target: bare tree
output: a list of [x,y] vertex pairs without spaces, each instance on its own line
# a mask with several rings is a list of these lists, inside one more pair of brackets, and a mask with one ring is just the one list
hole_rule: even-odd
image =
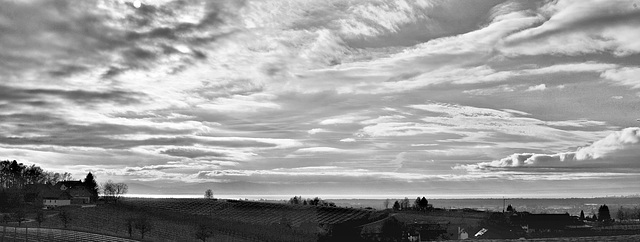
[[127,218],[126,221],[127,233],[128,231],[129,237],[132,237],[133,228],[134,228],[135,219],[133,218]]
[[207,189],[205,192],[205,195],[204,195],[206,199],[213,199],[213,193],[211,189]]
[[11,219],[9,215],[10,214],[4,214],[2,218],[2,219],[5,224],[9,224],[8,223]]
[[35,217],[37,224],[38,222],[38,227],[40,227],[43,221],[44,222],[46,219],[46,217],[42,211],[38,211],[36,215],[36,219]]
[[67,228],[69,223],[71,222],[72,218],[71,214],[69,213],[68,209],[62,209],[58,215],[58,216],[60,220],[63,224],[64,228]]
[[66,172],[63,172],[65,173],[61,174],[60,180],[63,181],[68,181],[73,179],[72,175],[70,173]]
[[202,224],[200,225],[199,225],[196,231],[195,236],[197,239],[203,241],[201,242],[206,242],[207,239],[213,236],[213,233],[209,227],[203,224]]
[[13,217],[15,218],[18,223],[18,226],[21,226],[22,221],[25,220],[26,214],[25,210],[23,208],[19,208],[16,212],[13,213]]
[[144,235],[152,229],[152,226],[148,218],[144,216],[142,216],[135,220],[135,222],[134,227],[140,232],[142,239],[144,239]]
[[115,203],[125,194],[128,192],[128,185],[124,183],[115,183],[111,180],[106,181],[108,182],[102,184],[102,190],[104,195],[107,200],[111,200]]

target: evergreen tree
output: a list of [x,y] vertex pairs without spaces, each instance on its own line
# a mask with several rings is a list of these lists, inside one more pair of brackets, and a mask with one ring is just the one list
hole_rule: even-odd
[[607,221],[611,220],[610,212],[608,206],[604,205],[600,206],[598,210],[598,221],[603,221],[607,222]]
[[511,204],[509,204],[506,209],[507,212],[515,212]]
[[83,183],[84,185],[92,195],[91,200],[92,201],[94,202],[98,200],[99,187],[94,177],[90,171],[85,178]]
[[580,215],[580,219],[581,221],[585,220],[585,218],[583,210],[581,210]]
[[393,210],[400,210],[401,207],[399,202],[396,200],[393,206]]
[[428,205],[428,201],[425,197],[421,197],[423,198],[421,199],[419,205],[420,203],[420,208],[424,210],[426,210],[427,209],[429,204]]

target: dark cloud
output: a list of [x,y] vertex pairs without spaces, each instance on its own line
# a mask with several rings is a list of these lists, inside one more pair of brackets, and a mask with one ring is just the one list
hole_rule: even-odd
[[76,65],[63,65],[58,68],[58,69],[50,71],[49,74],[53,77],[68,77],[74,74],[79,73],[80,73],[87,70],[88,68],[84,66]]
[[227,97],[235,95],[241,95],[245,96],[260,92],[264,90],[264,86],[249,79],[236,79],[225,83],[223,82],[205,82],[203,88],[196,89],[194,92],[200,96],[209,100],[213,100],[220,97]]
[[102,92],[81,90],[40,89],[26,89],[16,88],[8,86],[0,85],[0,100],[5,100],[11,102],[22,102],[26,104],[33,104],[39,106],[51,101],[49,97],[55,97],[70,101],[80,105],[85,105],[109,102],[121,104],[130,104],[139,103],[145,96],[144,94],[136,92],[118,90],[114,90]]
[[[198,23],[170,22],[180,15],[191,14],[192,8],[202,1],[174,1],[158,6],[144,5],[136,9],[131,6],[127,9],[117,2],[102,4],[114,8],[109,10],[100,8],[98,1],[87,1],[79,2],[66,0],[50,1],[43,0],[25,2],[15,1],[5,2],[0,10],[0,27],[0,43],[3,47],[3,52],[0,56],[0,74],[18,77],[28,70],[37,72],[42,75],[56,78],[65,77],[94,68],[111,67],[102,78],[110,78],[132,69],[149,67],[156,63],[152,63],[168,54],[157,50],[158,44],[185,44],[189,43],[208,44],[225,36],[227,32],[218,30],[222,24],[231,23],[228,19],[234,17],[238,8],[244,3],[235,1],[207,1],[204,8],[205,13]],[[206,59],[206,54],[198,50],[191,55],[192,60]],[[112,16],[108,11],[116,11],[125,15],[124,19]],[[73,63],[84,63],[79,65]]]
[[227,157],[227,154],[226,154],[222,152],[217,152],[197,149],[185,148],[175,148],[171,149],[168,149],[161,152],[163,154],[174,156],[191,158],[208,157]]
[[[565,34],[599,31],[613,26],[636,25],[640,24],[640,13],[637,11],[625,11],[631,9],[628,8],[624,11],[600,11],[594,14],[588,14],[584,15],[581,11],[580,16],[571,16],[572,18],[562,24],[553,24],[554,27],[545,28],[544,24],[539,27],[542,30],[526,36],[526,37],[513,38],[505,42],[506,46],[513,46],[526,43],[538,42],[553,36],[557,36]],[[536,30],[535,28],[522,31],[522,32]],[[601,38],[594,35],[595,38]],[[597,12],[592,10],[590,11]]]

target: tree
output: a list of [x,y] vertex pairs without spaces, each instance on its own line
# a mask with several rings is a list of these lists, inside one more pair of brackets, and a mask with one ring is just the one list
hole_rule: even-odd
[[623,210],[623,209],[622,205],[619,210],[617,212],[617,218],[622,221],[623,220],[625,219],[625,214]]
[[126,219],[126,223],[125,223],[129,237],[132,237],[133,230],[135,221],[135,219],[130,217]]
[[383,203],[383,204],[386,210],[387,208],[388,210],[390,203],[390,199],[387,198]]
[[296,205],[301,203],[302,197],[298,198],[298,196],[295,196],[289,200],[289,203],[292,204]]
[[113,201],[115,203],[125,194],[128,192],[128,188],[127,184],[123,183],[115,183],[111,180],[106,181],[108,182],[102,184],[102,187],[103,193],[106,199],[109,200]]
[[134,227],[140,232],[142,239],[144,239],[144,235],[151,230],[152,227],[150,222],[148,218],[144,216],[143,216],[136,219]]
[[509,204],[506,209],[507,212],[514,212],[514,210],[511,204]]
[[410,207],[410,202],[409,198],[405,197],[402,201],[401,206],[403,210],[411,208]]
[[419,203],[421,209],[425,209],[425,210],[427,209],[429,205],[428,200],[424,197],[423,196]]
[[393,206],[393,210],[400,210],[401,206],[399,202],[396,200]]
[[69,223],[72,221],[72,217],[68,209],[62,209],[58,215],[58,216],[60,220],[63,224],[64,228],[67,228]]
[[9,215],[10,214],[4,214],[2,218],[4,223],[7,224],[8,224],[8,223],[11,219]]
[[46,220],[46,216],[44,214],[41,210],[39,210],[36,215],[36,218],[35,219],[38,224],[38,227],[40,227],[42,223]]
[[20,208],[14,212],[13,215],[14,219],[18,222],[18,226],[20,227],[23,220],[25,220],[26,214],[25,210],[22,208]]
[[60,180],[63,181],[68,181],[73,180],[73,178],[71,174],[67,172],[64,172],[64,173],[60,175]]
[[611,220],[611,218],[608,206],[604,205],[600,206],[598,210],[598,221],[602,221],[607,222]]
[[583,221],[585,220],[585,216],[583,210],[581,210],[580,215],[580,220]]
[[207,189],[205,192],[204,198],[205,197],[207,199],[213,199],[213,193],[211,189]]
[[421,201],[420,197],[417,197],[415,201],[414,202],[413,206],[415,210],[419,210],[421,209],[420,202]]
[[99,188],[94,176],[93,175],[90,171],[85,178],[83,182],[83,184],[88,190],[91,194],[92,195],[91,200],[92,201],[94,202],[97,201],[99,193]]
[[213,236],[213,233],[209,227],[203,224],[200,224],[197,229],[195,235],[195,237],[203,242],[206,242],[207,239]]

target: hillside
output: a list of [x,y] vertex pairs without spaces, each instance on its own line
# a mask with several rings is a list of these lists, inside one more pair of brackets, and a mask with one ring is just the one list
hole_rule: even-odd
[[[368,223],[387,215],[385,213],[368,210],[331,207],[322,207],[243,201],[232,200],[182,199],[149,199],[125,198],[118,205],[108,204],[103,204],[93,207],[86,207],[72,206],[65,208],[60,208],[50,211],[51,215],[43,222],[42,227],[63,229],[64,225],[56,213],[66,210],[70,214],[71,220],[67,225],[67,229],[146,241],[197,241],[196,234],[201,227],[214,235],[207,241],[316,241],[334,225],[348,222],[352,226]],[[133,228],[130,237],[126,221],[142,218],[149,222],[150,229],[143,237],[139,230]],[[27,222],[22,226],[36,227],[36,222]]]
[[249,223],[266,224],[270,224],[286,222],[291,226],[298,227],[303,224],[314,224],[318,225],[335,224],[355,220],[365,220],[372,219],[377,215],[371,210],[335,207],[322,207],[248,201],[230,200],[202,199],[160,199],[138,198],[128,198],[122,202],[127,206],[144,209],[150,209],[162,212],[174,212],[184,214],[203,216],[220,219],[237,221]]

